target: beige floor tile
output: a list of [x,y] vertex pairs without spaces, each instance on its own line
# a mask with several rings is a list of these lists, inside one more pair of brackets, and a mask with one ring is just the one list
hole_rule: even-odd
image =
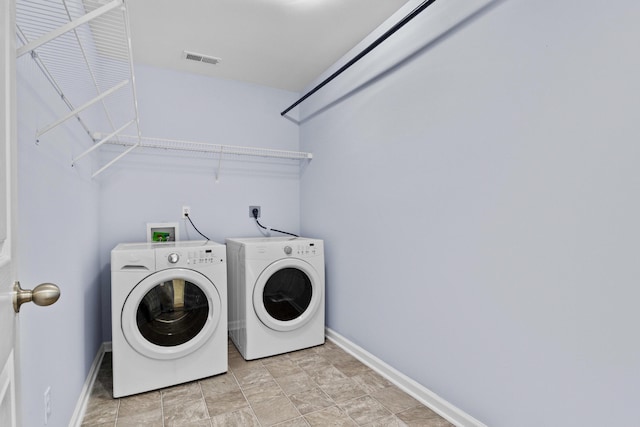
[[290,399],[293,404],[302,415],[336,405],[319,387],[299,393],[289,396]]
[[297,393],[317,387],[317,385],[311,378],[307,373],[304,372],[295,374],[278,378],[277,377],[276,381],[281,387],[285,394],[289,395]]
[[294,352],[288,353],[288,357],[293,361],[298,362],[301,360],[303,360],[313,356],[317,356],[317,352],[315,348],[310,348],[306,349],[298,350]]
[[83,426],[85,425],[89,426],[104,423],[115,423],[119,404],[118,400],[113,399],[111,400],[104,400],[90,400],[83,421]]
[[144,393],[127,397],[121,398],[119,400],[118,418],[135,416],[142,413],[158,411],[162,414],[162,404],[161,393],[157,390],[152,392]]
[[366,393],[370,394],[385,388],[391,386],[392,384],[380,375],[370,370],[370,372],[352,377],[356,382]]
[[281,396],[285,396],[280,386],[276,382],[274,379],[269,382],[265,383],[252,387],[244,388],[242,391],[249,402],[252,405],[259,402]]
[[396,414],[397,417],[410,427],[449,427],[454,426],[434,412],[421,405],[420,406],[403,411]]
[[201,422],[210,418],[203,398],[198,400],[178,403],[170,406],[163,406],[164,423],[165,427],[183,426]]
[[[173,425],[177,427],[211,427],[211,421],[208,419],[204,419],[202,420],[190,421],[182,422],[178,422],[174,424]],[[169,424],[165,424],[166,427]],[[145,424],[144,427],[148,427]],[[139,426],[137,427],[141,427],[143,426]]]
[[336,406],[333,406],[322,410],[308,414],[304,416],[305,420],[313,427],[325,427],[327,426],[344,427],[358,426],[346,413]]
[[255,365],[246,368],[233,371],[233,373],[237,381],[241,388],[252,387],[261,384],[267,383],[273,380],[273,378],[267,369],[261,364]]
[[142,426],[147,427],[164,427],[163,421],[162,412],[161,410],[155,414],[151,417],[140,417],[136,416],[124,417],[118,417],[115,426],[118,427],[138,427]]
[[226,373],[216,376],[207,378],[199,381],[203,395],[206,397],[213,394],[223,393],[233,391],[238,391],[240,388],[236,380],[234,375],[230,373]]
[[346,361],[355,360],[351,355],[342,349],[337,347],[335,348],[326,348],[323,350],[318,350],[318,354],[331,361],[332,363],[337,362],[342,362]]
[[183,384],[161,390],[162,400],[163,407],[172,406],[178,404],[182,404],[186,402],[195,401],[202,399],[202,391],[199,382],[191,382],[189,383]]
[[386,417],[365,425],[364,427],[409,427],[405,423],[396,416],[392,415],[393,416]]
[[313,372],[331,366],[331,362],[326,358],[316,353],[312,353],[300,359],[296,361],[296,362],[299,367],[307,372]]
[[285,354],[281,354],[268,357],[260,359],[263,365],[267,366],[273,363],[279,363],[285,360],[291,360],[290,355],[292,353],[283,353]]
[[207,396],[205,398],[206,407],[211,418],[225,413],[237,411],[249,407],[249,405],[243,394],[240,390],[234,391]]
[[303,372],[303,370],[294,362],[290,359],[280,359],[282,360],[272,362],[264,365],[266,368],[274,378],[277,378]]
[[309,425],[303,417],[299,417],[291,420],[286,421],[282,423],[276,424],[272,427],[309,427]]
[[352,378],[342,378],[337,380],[330,382],[320,386],[323,391],[337,403],[341,403],[367,394]]
[[328,367],[323,367],[308,373],[315,382],[321,386],[330,384],[336,381],[347,378],[348,377],[333,366],[326,366]]
[[386,408],[394,414],[414,407],[420,406],[419,402],[401,390],[394,386],[390,386],[371,393],[371,396],[379,402]]
[[126,414],[122,414],[119,412],[117,419],[117,426],[124,425],[158,425],[162,426],[163,420],[163,410],[161,405],[154,405],[152,406],[141,406],[138,411],[130,411]]
[[348,359],[342,360],[332,361],[332,365],[348,377],[352,377],[358,375],[364,375],[373,371],[368,367],[359,361],[351,357]]
[[261,424],[270,426],[279,423],[295,418],[300,417],[300,414],[287,397],[283,395],[275,398],[259,402],[251,406],[258,419]]
[[363,425],[377,421],[393,414],[389,411],[376,400],[370,396],[367,395],[341,404],[338,406],[343,410],[359,425]]
[[212,427],[261,427],[255,415],[251,409],[247,408],[242,410],[221,414],[211,418],[211,423]]

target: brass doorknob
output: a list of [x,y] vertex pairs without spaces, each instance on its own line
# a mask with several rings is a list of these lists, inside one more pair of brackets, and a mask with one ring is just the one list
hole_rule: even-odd
[[25,290],[21,288],[19,282],[15,282],[14,287],[14,294],[13,303],[15,312],[19,313],[21,305],[28,302],[33,302],[37,305],[42,306],[46,306],[54,304],[60,298],[60,290],[57,285],[50,283],[44,283],[37,286],[32,290]]

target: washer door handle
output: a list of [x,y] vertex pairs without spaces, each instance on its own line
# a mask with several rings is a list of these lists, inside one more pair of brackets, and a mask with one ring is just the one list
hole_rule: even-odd
[[33,302],[39,306],[48,306],[53,304],[60,298],[60,290],[57,285],[50,283],[43,283],[37,286],[32,290],[25,290],[21,288],[19,282],[14,283],[13,301],[14,311],[19,314],[21,305],[28,302]]

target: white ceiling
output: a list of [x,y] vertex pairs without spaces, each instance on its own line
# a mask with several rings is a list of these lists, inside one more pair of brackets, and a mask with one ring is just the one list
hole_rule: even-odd
[[[128,0],[127,5],[129,11],[134,62],[143,64],[253,83],[298,92],[340,58],[408,1],[406,0]],[[184,50],[221,58],[221,63],[214,65],[185,60],[182,55]]]

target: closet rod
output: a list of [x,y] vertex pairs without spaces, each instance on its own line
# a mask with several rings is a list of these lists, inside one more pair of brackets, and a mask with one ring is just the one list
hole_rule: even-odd
[[436,1],[437,0],[426,0],[422,3],[406,16],[383,34],[352,59],[331,75],[308,92],[286,109],[280,113],[283,116],[316,92],[353,65],[401,28],[419,14]]

